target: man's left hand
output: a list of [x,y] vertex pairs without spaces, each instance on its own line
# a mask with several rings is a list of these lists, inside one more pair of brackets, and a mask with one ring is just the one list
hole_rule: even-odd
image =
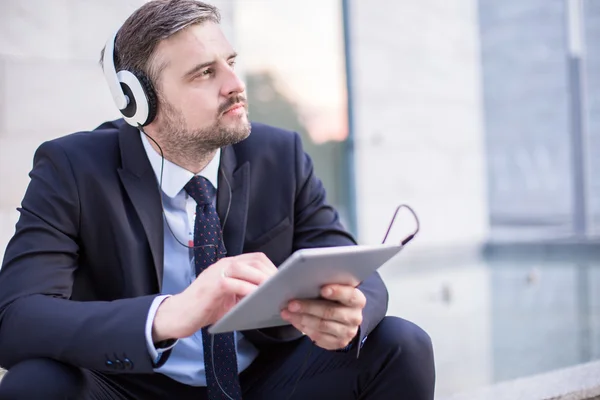
[[336,350],[346,347],[355,337],[362,322],[362,311],[366,304],[366,298],[360,290],[352,286],[338,285],[326,285],[321,290],[322,300],[293,300],[289,302],[288,307],[281,312],[282,318],[290,323],[297,329],[304,333],[320,347],[329,350]]

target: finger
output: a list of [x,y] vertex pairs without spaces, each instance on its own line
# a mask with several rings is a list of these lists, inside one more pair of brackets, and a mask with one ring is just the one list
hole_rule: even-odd
[[277,268],[272,265],[273,264],[270,265],[266,264],[260,260],[253,260],[248,262],[248,266],[249,265],[261,271],[267,275],[269,277],[273,276],[274,275],[278,272]]
[[324,349],[329,350],[337,350],[341,349],[345,347],[349,344],[351,340],[345,341],[340,340],[340,339],[327,334],[321,333],[306,333],[307,336],[318,346]]
[[277,268],[271,261],[264,253],[247,253],[236,257],[240,261],[242,261],[264,272],[270,276],[277,272]]
[[352,286],[340,285],[326,285],[321,290],[321,295],[326,299],[341,303],[349,307],[364,308],[366,304],[366,298],[360,290]]
[[271,276],[259,269],[255,268],[248,263],[240,262],[234,262],[227,265],[222,266],[222,272],[226,278],[231,278],[240,280],[248,282],[257,285],[268,279]]
[[294,325],[297,325],[303,327],[305,333],[311,332],[315,333],[317,332],[327,334],[335,337],[343,341],[350,341],[356,334],[358,326],[351,327],[340,323],[336,321],[322,319],[309,314],[296,314],[290,313],[285,310],[282,313],[282,317]]
[[303,327],[298,323],[293,321],[291,315],[292,314],[285,310],[282,310],[280,313],[281,318],[289,323],[304,334]]
[[219,284],[223,293],[229,293],[235,295],[239,297],[244,297],[256,290],[257,285],[243,280],[232,278],[224,278],[219,280]]
[[292,300],[288,306],[287,310],[295,314],[308,314],[320,319],[334,321],[338,322],[344,325],[353,326],[359,326],[362,321],[362,309],[356,308],[351,308],[335,302],[327,300]]
[[299,324],[297,325],[299,326],[293,325],[298,329],[303,332],[318,346],[327,350],[337,350],[343,348],[349,344],[354,336],[351,338],[346,340],[323,332],[317,331],[313,331],[308,327],[303,326]]

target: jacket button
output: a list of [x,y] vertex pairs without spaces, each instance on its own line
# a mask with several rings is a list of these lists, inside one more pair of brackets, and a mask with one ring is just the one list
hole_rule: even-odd
[[126,368],[130,370],[133,369],[133,363],[130,359],[126,358],[125,358],[123,362],[123,363],[125,367]]
[[108,360],[105,363],[106,366],[110,368],[114,368],[114,365],[112,361]]
[[116,369],[122,370],[123,368],[124,370],[124,366],[122,362],[118,359],[114,362]]

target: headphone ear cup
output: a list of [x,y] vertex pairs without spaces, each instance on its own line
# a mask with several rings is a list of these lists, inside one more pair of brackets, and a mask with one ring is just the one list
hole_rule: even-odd
[[129,100],[127,107],[121,111],[126,122],[135,127],[144,126],[150,123],[154,117],[150,112],[156,113],[156,95],[148,78],[139,78],[144,75],[127,70],[121,70],[116,74],[121,85],[122,90]]
[[145,93],[148,105],[148,116],[145,122],[141,125],[144,126],[152,122],[156,115],[158,106],[158,99],[155,90],[151,81],[144,73],[140,73],[136,72],[135,74],[139,81]]

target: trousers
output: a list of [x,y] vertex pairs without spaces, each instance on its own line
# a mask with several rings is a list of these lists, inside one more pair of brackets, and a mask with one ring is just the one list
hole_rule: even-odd
[[[415,324],[397,317],[385,317],[368,336],[358,358],[354,349],[347,352],[330,351],[319,348],[307,337],[288,343],[275,345],[271,351],[262,351],[252,365],[239,375],[244,398],[249,400],[322,399],[381,399],[434,400],[435,375],[434,358],[431,340],[427,333]],[[103,374],[95,371],[85,370],[50,359],[30,359],[14,365],[0,382],[0,400],[42,399],[47,400],[81,399],[85,400],[176,399],[202,400],[206,398],[206,388],[184,385],[159,373],[147,374]]]

